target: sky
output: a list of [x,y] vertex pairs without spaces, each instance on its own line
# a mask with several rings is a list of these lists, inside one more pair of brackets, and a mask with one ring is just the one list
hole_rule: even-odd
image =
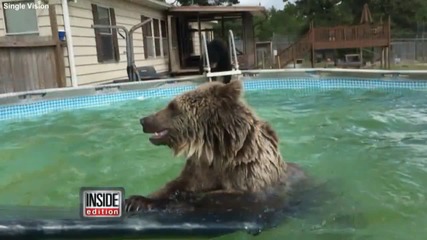
[[[240,0],[240,4],[243,5],[253,5],[258,6],[261,1],[261,6],[263,6],[268,9],[272,7],[273,6],[277,9],[283,9],[284,5],[283,0]],[[167,0],[165,1],[169,3],[174,2],[174,0]]]

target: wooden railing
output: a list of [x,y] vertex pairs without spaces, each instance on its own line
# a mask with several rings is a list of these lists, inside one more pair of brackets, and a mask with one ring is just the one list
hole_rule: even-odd
[[376,46],[384,46],[388,44],[389,34],[389,27],[388,22],[384,24],[380,24],[374,25],[367,24],[350,26],[339,26],[330,28],[328,27],[320,27],[314,28],[314,43],[313,48],[318,49],[351,48],[369,47]]
[[312,33],[311,30],[307,33],[296,42],[292,44],[288,47],[278,53],[279,59],[280,59],[279,68],[283,67],[290,63],[290,62],[294,61],[298,58],[303,58],[306,53],[310,50],[312,46],[312,42],[310,38]]
[[298,58],[302,58],[313,48],[316,50],[327,49],[354,48],[377,47],[384,47],[390,45],[390,20],[383,24],[365,24],[349,26],[325,27],[318,27],[314,28],[312,26],[309,31],[301,38],[296,42],[292,44],[278,53],[279,67],[280,68],[284,67]]

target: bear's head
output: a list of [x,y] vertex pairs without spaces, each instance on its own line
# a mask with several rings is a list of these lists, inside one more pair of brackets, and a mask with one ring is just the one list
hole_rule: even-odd
[[[241,97],[243,89],[242,83],[239,79],[226,84],[216,82],[212,82],[204,84],[193,90],[184,93],[174,98],[165,108],[154,114],[140,119],[141,124],[145,133],[153,133],[149,140],[155,145],[166,145],[173,149],[176,155],[184,154],[188,157],[196,156],[200,158],[202,156],[210,162],[215,158],[224,158],[228,159],[235,158],[241,149],[250,142],[255,141],[253,135],[260,131],[256,126],[265,126],[264,122],[261,123],[247,105],[242,101]],[[271,130],[272,138],[277,139]],[[270,134],[267,128],[264,134]]]

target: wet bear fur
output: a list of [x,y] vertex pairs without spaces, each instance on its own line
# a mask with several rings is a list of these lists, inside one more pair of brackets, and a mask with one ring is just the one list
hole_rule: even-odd
[[227,84],[216,82],[206,83],[193,90],[184,93],[176,97],[164,108],[158,112],[140,119],[144,133],[154,134],[150,137],[150,142],[155,145],[166,145],[177,155],[184,155],[187,159],[181,173],[173,180],[167,183],[161,188],[146,196],[134,195],[125,200],[125,212],[152,211],[174,211],[204,214],[210,213],[221,214],[228,214],[228,219],[234,217],[247,219],[264,218],[269,213],[273,214],[292,205],[298,204],[299,200],[298,196],[310,185],[309,179],[301,168],[297,164],[284,161],[279,150],[279,138],[269,123],[259,118],[242,99],[243,88],[241,80],[234,80]]

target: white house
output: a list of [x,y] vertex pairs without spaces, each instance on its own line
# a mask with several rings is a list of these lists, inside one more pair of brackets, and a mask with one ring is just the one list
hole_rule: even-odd
[[[126,43],[120,30],[117,35],[114,29],[103,29],[96,31],[90,26],[94,24],[105,25],[120,25],[129,28],[147,18],[153,18],[152,22],[135,31],[133,36],[134,54],[136,66],[154,66],[157,72],[168,72],[168,50],[166,24],[166,12],[170,5],[162,1],[156,0],[54,0],[34,1],[22,0],[8,1],[0,0],[1,4],[0,19],[0,39],[5,36],[12,36],[33,35],[41,37],[46,36],[52,36],[49,14],[49,5],[55,7],[58,28],[66,31],[66,43],[63,47],[66,82],[66,86],[93,84],[107,82],[114,80],[127,78]],[[34,3],[34,5],[25,5],[29,3]],[[63,14],[68,12],[68,17]]]
[[[128,79],[126,41],[124,32],[114,28],[94,29],[92,25],[113,25],[125,27],[128,31],[132,27],[148,19],[152,20],[134,32],[133,37],[135,67],[154,67],[158,73],[185,74],[199,74],[200,41],[198,27],[200,23],[202,33],[208,41],[214,38],[212,28],[219,21],[243,21],[243,37],[245,41],[243,52],[239,60],[240,66],[253,66],[255,61],[255,42],[252,19],[255,14],[264,14],[265,8],[257,6],[194,6],[174,7],[160,0],[0,0],[0,93],[17,92],[40,89],[98,84]],[[58,38],[58,31],[66,34],[65,40],[61,42]],[[225,29],[220,30],[225,34]]]

